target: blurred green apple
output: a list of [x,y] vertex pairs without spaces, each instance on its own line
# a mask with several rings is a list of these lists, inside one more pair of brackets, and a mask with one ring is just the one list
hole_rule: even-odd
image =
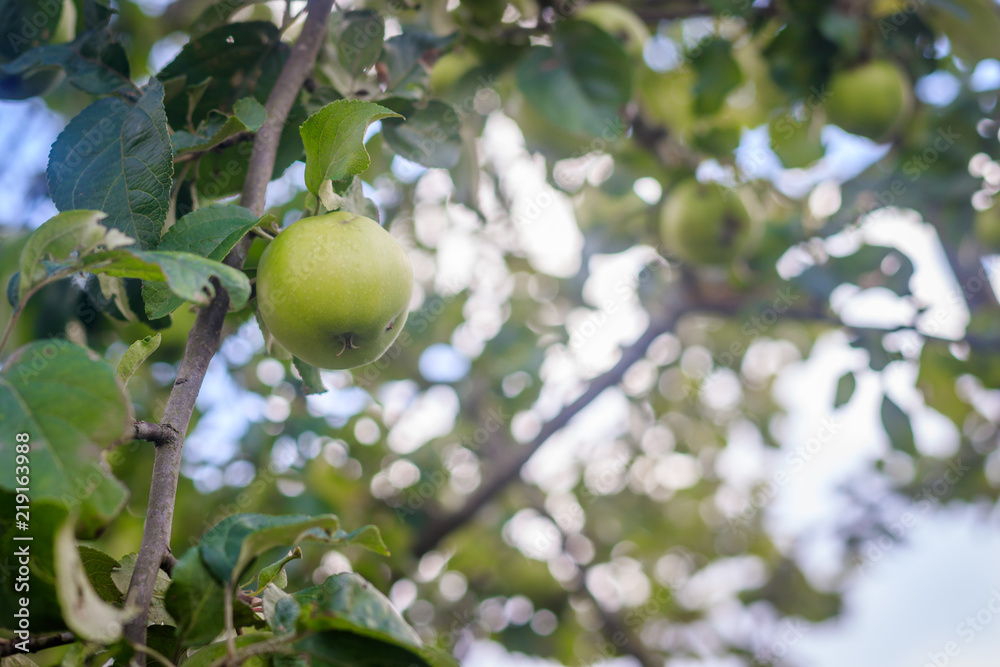
[[331,369],[349,369],[370,363],[380,358],[398,336],[404,325],[413,288],[413,272],[407,253],[391,235],[372,219],[346,212],[334,213],[300,220],[278,234],[261,255],[256,282],[259,315],[273,338],[295,356],[314,366]]
[[912,90],[906,75],[893,62],[877,60],[850,69],[838,72],[831,77],[827,94],[826,109],[828,120],[848,132],[878,141],[886,138],[909,112],[912,106]]
[[661,239],[667,251],[692,264],[705,265],[726,265],[751,248],[758,238],[757,226],[738,195],[734,190],[712,183],[702,183],[690,178],[668,192],[660,212],[660,231]]

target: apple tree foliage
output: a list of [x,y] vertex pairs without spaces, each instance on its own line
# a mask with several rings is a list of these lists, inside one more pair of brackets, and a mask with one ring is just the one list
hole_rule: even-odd
[[[839,614],[844,581],[872,561],[868,546],[889,534],[889,506],[997,502],[997,416],[981,398],[1000,384],[1000,324],[988,267],[1000,239],[997,90],[977,66],[998,54],[1000,14],[991,0],[839,2],[716,0],[685,2],[357,0],[318,15],[324,3],[176,0],[159,13],[131,0],[0,0],[0,98],[46,105],[67,120],[49,151],[43,181],[58,213],[34,229],[3,220],[0,270],[6,287],[0,347],[0,652],[15,664],[220,664],[450,665],[479,638],[574,665],[626,654],[643,665],[729,655],[737,664],[777,664],[783,622],[815,623]],[[253,282],[257,260],[272,235],[304,216],[340,209],[379,219],[411,252],[418,284],[407,326],[382,360],[354,371],[327,373],[293,359],[257,328]],[[838,411],[863,399],[857,386],[876,386],[872,410],[885,430],[883,452],[844,484],[844,515],[824,530],[839,563],[834,574],[805,571],[799,538],[776,539],[765,523],[779,477],[732,474],[733,448],[750,440],[777,456],[786,410],[772,390],[782,369],[809,359],[818,340],[833,335],[848,341],[866,361],[816,393]],[[695,177],[754,221],[754,238],[724,262],[698,266],[659,237],[660,210]],[[912,294],[912,259],[866,234],[887,208],[924,222],[942,243],[952,318],[964,318],[958,339]],[[180,391],[195,394],[186,451],[164,479],[178,487],[169,536],[143,535],[145,516],[164,510],[155,448],[180,447],[186,435],[161,419]],[[889,329],[840,320],[844,299],[865,294],[897,299],[908,315]],[[829,123],[827,105],[844,124],[881,142],[872,157],[833,171],[834,151],[853,139]],[[869,62],[891,63],[906,85],[892,100],[855,79],[837,77]],[[931,412],[952,424],[960,442],[945,454],[915,436],[913,417]],[[579,246],[574,267],[554,268],[530,241],[569,217],[569,232],[546,242]],[[30,642],[18,636],[18,544],[30,533]],[[608,260],[632,257],[611,298],[596,296],[593,277]],[[250,204],[245,191],[261,168],[287,192]],[[901,402],[879,379],[903,372],[911,375],[920,400]],[[687,237],[725,244],[724,215]],[[306,67],[283,114],[274,105],[298,65]],[[155,538],[171,548],[158,569],[143,558]],[[546,442],[561,451],[556,464],[528,465]],[[214,355],[221,331],[221,353],[188,376],[187,361]],[[302,46],[312,24],[321,30],[315,56]],[[443,351],[461,371],[434,368]],[[140,587],[149,593],[140,610],[128,602]],[[198,316],[223,303],[225,320]],[[28,528],[15,516],[30,499]],[[576,415],[600,436],[586,439]]]

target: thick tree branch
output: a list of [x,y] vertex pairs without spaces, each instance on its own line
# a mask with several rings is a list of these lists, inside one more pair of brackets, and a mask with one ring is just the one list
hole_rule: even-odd
[[[630,367],[645,355],[647,349],[654,339],[663,333],[672,330],[675,323],[687,307],[678,299],[669,305],[666,313],[653,320],[644,333],[631,345],[623,351],[620,359],[612,368],[591,381],[585,392],[564,408],[550,421],[543,426],[536,438],[526,445],[520,447],[501,431],[495,434],[485,446],[489,450],[514,452],[510,456],[492,466],[497,472],[482,484],[461,508],[450,514],[434,516],[421,528],[419,537],[412,547],[412,553],[419,557],[434,548],[445,536],[464,525],[482,508],[517,478],[522,467],[549,438],[564,427],[581,411],[606,389],[618,383]],[[494,440],[509,440],[506,442],[494,442]]]
[[[147,618],[157,573],[168,552],[183,442],[208,365],[219,347],[224,318],[229,306],[229,295],[217,285],[217,294],[210,305],[200,310],[189,335],[184,355],[161,421],[161,427],[175,432],[176,438],[156,448],[147,515],[141,544],[126,602],[141,611],[126,627],[126,637],[137,644],[145,645]],[[265,105],[267,119],[255,137],[240,204],[258,214],[263,213],[267,183],[270,179],[281,131],[290,109],[316,59],[333,6],[333,0],[310,0],[307,6],[308,15],[300,35]],[[249,245],[250,237],[245,237],[225,260],[228,265],[242,267]]]

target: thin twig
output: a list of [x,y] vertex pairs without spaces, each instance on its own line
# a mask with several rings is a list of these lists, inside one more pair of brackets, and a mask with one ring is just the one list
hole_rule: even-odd
[[167,444],[173,441],[177,438],[177,433],[158,424],[142,421],[137,421],[134,425],[134,430],[133,435],[134,439],[147,441],[157,445],[162,445]]
[[[148,506],[142,541],[125,603],[140,610],[125,627],[126,638],[137,644],[145,645],[148,614],[157,574],[169,546],[183,442],[208,365],[219,347],[224,319],[229,307],[229,295],[219,286],[211,304],[201,309],[189,334],[185,353],[161,420],[161,425],[174,431],[177,435],[173,441],[156,448]],[[264,124],[255,136],[240,204],[260,215],[263,211],[267,185],[271,178],[279,139],[287,116],[315,60],[324,36],[334,0],[310,0],[307,6],[308,16],[265,106],[267,116]],[[225,260],[228,265],[241,268],[252,238],[246,235]]]
[[528,444],[520,447],[514,443],[501,431],[496,433],[485,447],[492,451],[514,451],[505,461],[499,461],[492,467],[498,471],[473,494],[461,508],[449,514],[434,516],[420,529],[420,535],[412,548],[413,555],[420,556],[431,550],[447,535],[465,524],[484,506],[516,479],[524,465],[549,438],[564,427],[581,411],[606,389],[617,384],[632,365],[644,356],[648,347],[659,335],[672,329],[677,320],[687,309],[683,303],[669,304],[667,313],[652,322],[644,333],[630,346],[623,351],[620,360],[610,369],[590,382],[586,390],[544,426],[534,440]]
[[164,555],[160,565],[160,569],[169,576],[172,576],[173,570],[179,560],[170,552],[168,550]]
[[176,665],[162,654],[154,649],[144,645],[133,644],[130,645],[137,652],[145,653],[146,654],[158,661],[167,667],[176,667]]

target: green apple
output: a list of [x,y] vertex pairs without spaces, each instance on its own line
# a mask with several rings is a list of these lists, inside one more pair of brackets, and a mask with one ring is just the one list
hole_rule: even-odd
[[666,72],[655,72],[646,66],[640,66],[636,76],[637,94],[641,111],[649,120],[681,135],[690,132],[695,123],[696,119],[692,110],[693,100],[692,90],[695,84],[695,73],[687,67],[682,67]]
[[336,212],[298,221],[279,233],[261,254],[256,281],[259,314],[270,334],[292,354],[317,367],[332,369],[350,369],[378,360],[395,340],[404,326],[413,288],[413,272],[407,253],[399,243],[375,221],[352,213]]
[[690,179],[679,184],[670,191],[660,212],[660,231],[661,239],[667,251],[690,263],[704,265],[728,265],[741,254],[749,250],[757,240],[757,227],[737,193],[730,189],[713,183],[703,183]]
[[446,53],[436,60],[430,71],[429,79],[431,90],[439,96],[448,91],[467,73],[475,67],[480,64],[479,59],[469,49],[458,52]]
[[829,121],[851,133],[877,140],[883,140],[895,129],[909,112],[913,104],[911,87],[905,74],[893,62],[877,60],[850,69],[838,72],[832,76],[827,90],[828,96],[825,107]]

